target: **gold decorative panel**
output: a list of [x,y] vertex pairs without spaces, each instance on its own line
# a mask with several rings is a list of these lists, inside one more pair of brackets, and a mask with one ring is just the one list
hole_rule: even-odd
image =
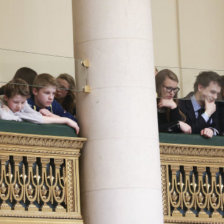
[[163,202],[164,223],[200,223],[213,224],[224,223],[224,147],[208,146],[182,145],[160,143],[162,184]]
[[0,223],[75,223],[79,224],[83,223],[81,213],[79,187],[79,159],[80,151],[86,139],[80,138],[33,135],[10,133],[0,133],[0,164]]

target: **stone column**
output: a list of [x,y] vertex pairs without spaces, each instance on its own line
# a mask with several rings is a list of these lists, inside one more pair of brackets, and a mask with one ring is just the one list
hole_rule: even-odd
[[163,224],[162,213],[161,180],[156,107],[154,77],[154,71],[150,0],[115,0],[111,1],[105,0],[74,0],[73,4],[75,47],[76,58],[88,58],[90,62],[90,67],[88,71],[88,82],[92,89],[90,94],[79,93],[77,106],[78,110],[78,116],[81,126],[83,136],[87,137],[88,141],[82,153],[81,162],[81,187],[82,213],[86,224]]

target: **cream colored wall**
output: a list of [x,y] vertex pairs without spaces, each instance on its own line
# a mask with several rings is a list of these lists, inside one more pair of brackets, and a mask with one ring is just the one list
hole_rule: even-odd
[[58,75],[59,73],[66,72],[74,76],[74,58],[72,12],[72,0],[4,0],[0,0],[0,31],[1,35],[0,42],[0,82],[6,82],[11,79],[18,68],[25,66],[30,67],[37,71],[38,73],[47,72],[53,75]]
[[[158,0],[152,0],[154,44],[155,65],[167,67],[182,67],[181,72],[179,72],[180,76],[182,91],[183,96],[192,90],[195,78],[198,73],[203,70],[216,70],[219,74],[224,75],[224,27],[223,23],[224,19],[224,0],[177,0],[170,1]],[[178,72],[177,69],[171,69]]]
[[166,66],[179,67],[179,57],[178,50],[179,52],[178,43],[177,17],[176,0],[171,0],[167,1],[161,0],[152,0],[152,18],[153,34],[154,52],[155,60],[155,64],[158,68],[160,70],[163,68],[158,66]]
[[[180,23],[180,28],[181,50],[182,53],[181,58],[182,62],[182,66],[188,68],[199,68],[205,70],[224,70],[224,4],[223,0],[180,0],[179,3]],[[201,71],[197,69],[186,69],[182,71],[183,78],[183,82],[187,84],[187,85],[183,92],[187,93],[190,90],[195,78],[195,76]],[[217,71],[219,74],[224,75],[224,71]]]
[[[17,69],[23,66],[27,66],[33,68],[39,73],[48,72],[54,75],[64,72],[74,75],[73,35],[72,18],[72,0],[0,0],[0,31],[1,35],[0,42],[0,82],[6,82],[11,79]],[[171,0],[167,1],[161,0],[151,0],[152,4],[152,15],[154,47],[155,65],[158,66],[159,70],[165,67],[170,67],[180,78],[182,90],[182,95],[186,95],[191,90],[196,75],[203,69],[217,70],[220,74],[224,75],[224,71],[218,71],[224,69],[224,28],[223,24],[224,18],[224,0]],[[178,67],[184,68],[180,71]],[[189,68],[200,68],[198,69],[191,69]]]

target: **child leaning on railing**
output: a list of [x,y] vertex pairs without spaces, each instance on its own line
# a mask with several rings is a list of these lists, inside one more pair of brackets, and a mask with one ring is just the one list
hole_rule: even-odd
[[28,98],[30,94],[29,91],[29,87],[25,80],[19,79],[15,79],[11,81],[5,86],[4,92],[4,96],[0,100],[0,119],[5,120],[24,121],[28,121],[33,123],[44,124],[56,123],[57,124],[65,124],[75,129],[77,134],[79,133],[79,128],[78,124],[74,121],[66,117],[60,117],[56,115],[51,116],[51,113],[46,116],[40,112],[38,112],[32,109],[27,102],[27,98]]

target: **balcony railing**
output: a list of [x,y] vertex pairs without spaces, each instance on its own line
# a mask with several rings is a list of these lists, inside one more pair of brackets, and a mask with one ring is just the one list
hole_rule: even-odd
[[[11,133],[13,132],[0,132],[0,223],[69,223],[82,224],[83,222],[81,214],[80,201],[79,176],[79,161],[80,151],[86,139],[81,138],[61,136],[47,135],[47,133],[41,134]],[[58,126],[47,125],[49,126],[38,126],[37,129],[45,127],[50,129],[61,128],[61,135],[69,127],[57,125]],[[20,124],[12,123],[20,126],[22,132],[24,129],[23,125],[35,127],[35,124]]]
[[205,139],[197,135],[171,134],[160,134],[160,149],[161,161],[162,181],[163,203],[164,223],[202,223],[213,224],[224,223],[224,137],[215,137],[212,139]]

